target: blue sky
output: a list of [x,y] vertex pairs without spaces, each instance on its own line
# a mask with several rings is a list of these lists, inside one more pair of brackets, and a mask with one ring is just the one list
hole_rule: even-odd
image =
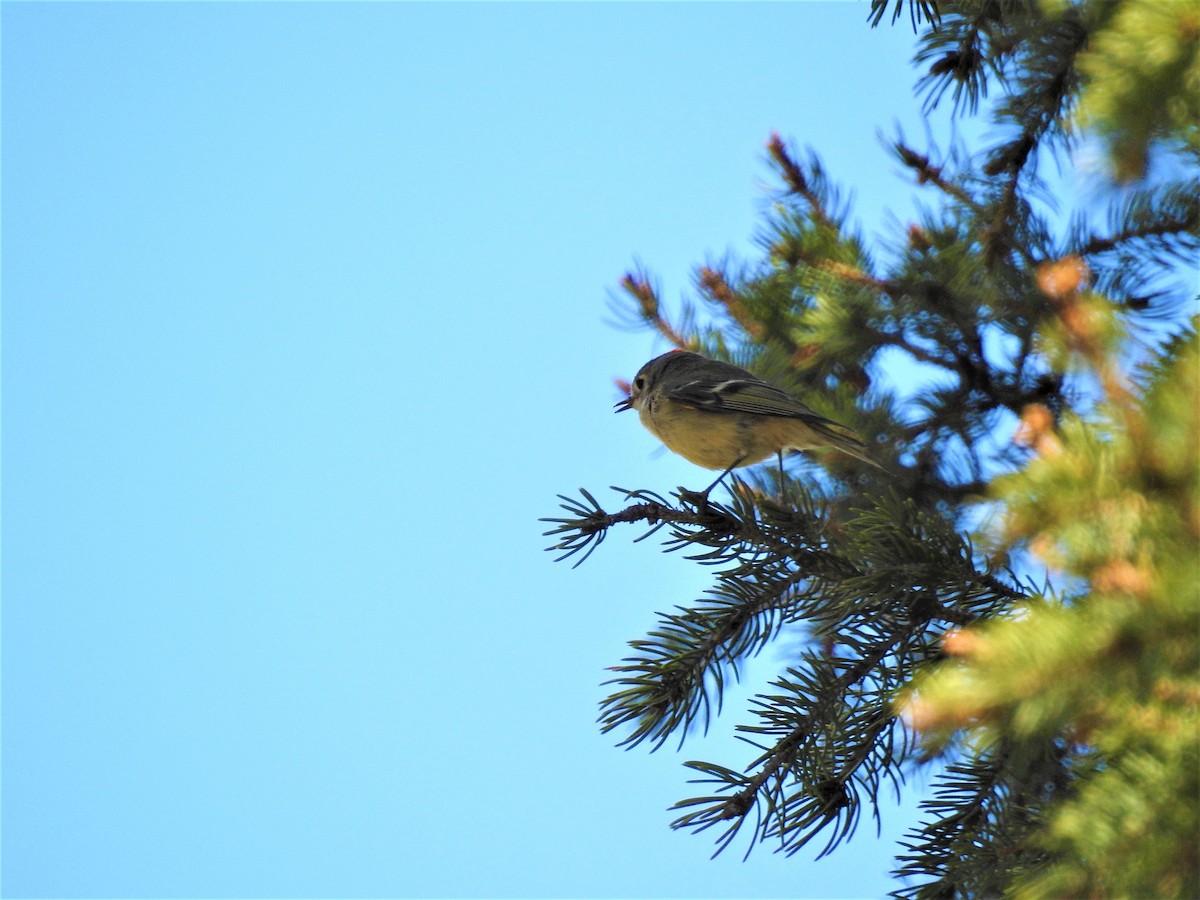
[[[745,705],[734,700],[708,736],[652,754],[620,751],[594,726],[606,668],[666,610],[705,589],[704,570],[617,533],[579,570],[552,562],[538,517],[557,514],[556,496],[586,486],[615,506],[608,484],[664,490],[707,483],[708,474],[660,451],[634,419],[612,416],[613,376],[629,376],[662,345],[607,325],[606,296],[637,259],[658,275],[667,299],[680,297],[695,266],[730,253],[749,255],[771,180],[762,145],[773,130],[822,152],[833,175],[853,186],[866,231],[882,231],[887,209],[906,219],[913,191],[877,141],[877,128],[920,134],[908,22],[869,30],[866,2],[771,4],[6,4],[0,10],[3,69],[3,895],[11,897],[516,897],[876,897],[897,886],[886,876],[908,813],[888,816],[881,841],[866,822],[853,842],[822,861],[737,848],[711,862],[711,837],[671,832],[666,807],[693,793],[681,761],[747,762],[749,749],[729,737]],[[770,653],[748,666],[744,696],[774,672]]]

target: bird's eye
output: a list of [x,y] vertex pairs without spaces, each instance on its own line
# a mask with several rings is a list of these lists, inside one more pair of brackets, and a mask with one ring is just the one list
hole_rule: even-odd
[[635,378],[634,383],[634,388],[640,391],[644,388],[645,384],[645,377],[640,375]]

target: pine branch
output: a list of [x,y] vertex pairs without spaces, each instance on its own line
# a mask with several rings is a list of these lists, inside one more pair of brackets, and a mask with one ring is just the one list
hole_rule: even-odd
[[[621,687],[602,702],[600,721],[604,733],[632,723],[635,729],[620,742],[630,747],[649,739],[656,749],[676,730],[684,736],[688,727],[701,716],[707,728],[710,710],[708,696],[710,679],[719,699],[723,685],[723,668],[760,649],[784,623],[794,620],[819,600],[821,582],[844,577],[854,569],[844,559],[804,533],[813,529],[819,513],[806,501],[791,509],[765,503],[766,518],[759,519],[748,488],[736,484],[732,508],[707,501],[700,519],[651,503],[632,508],[628,516],[611,516],[595,509],[586,517],[559,526],[577,533],[566,542],[578,550],[579,535],[628,519],[669,520],[675,527],[668,549],[708,547],[691,558],[730,565],[717,574],[718,585],[703,604],[664,616],[660,625],[644,639],[630,642],[637,654],[612,669],[622,676],[607,683]],[[696,527],[683,530],[680,522]]]
[[824,175],[819,163],[814,158],[810,159],[807,172],[794,159],[778,133],[772,133],[767,143],[770,157],[775,164],[790,192],[802,198],[807,205],[809,215],[817,226],[837,231],[838,224],[827,208],[826,197],[827,192],[821,189],[824,182]]
[[[672,823],[699,831],[728,820],[716,852],[725,849],[754,811],[757,820],[751,843],[776,837],[790,854],[833,823],[839,822],[825,852],[851,834],[861,806],[861,785],[877,785],[882,773],[895,780],[900,759],[892,745],[892,696],[917,667],[938,653],[935,622],[969,623],[1022,595],[987,571],[978,572],[970,561],[970,551],[943,521],[921,513],[907,501],[893,500],[864,509],[844,523],[850,543],[823,548],[815,558],[824,564],[795,568],[796,550],[764,556],[761,542],[749,567],[744,563],[719,574],[719,585],[705,605],[672,614],[644,640],[630,643],[639,653],[617,668],[621,690],[604,700],[601,718],[604,732],[631,723],[636,727],[621,743],[630,746],[649,739],[657,749],[673,731],[683,731],[700,717],[707,727],[712,708],[706,687],[710,678],[719,700],[723,666],[760,649],[785,621],[805,621],[833,647],[844,644],[852,658],[806,654],[807,670],[789,669],[792,679],[774,682],[783,693],[757,699],[762,726],[740,726],[742,732],[775,736],[776,744],[750,765],[759,771],[745,775],[715,764],[695,762],[687,764],[721,785],[718,794],[680,802],[676,808],[697,807]],[[799,791],[784,791],[787,778],[799,778]],[[834,732],[845,735],[836,748],[827,741]]]
[[560,561],[582,551],[583,555],[572,567],[580,566],[603,540],[610,528],[618,524],[646,522],[654,527],[636,540],[643,540],[667,523],[698,525],[707,520],[704,515],[674,508],[659,495],[644,491],[629,491],[613,486],[612,489],[625,495],[627,499],[644,500],[613,514],[607,513],[586,489],[579,488],[584,502],[562,495],[558,495],[563,502],[560,507],[570,513],[570,517],[543,518],[538,521],[557,524],[554,528],[544,532],[544,536],[561,536],[557,542],[546,549],[565,551],[554,560]]
[[662,623],[644,639],[629,642],[638,654],[611,668],[622,675],[605,683],[621,687],[602,702],[600,720],[602,734],[632,723],[635,729],[618,743],[629,748],[649,739],[656,750],[672,734],[679,731],[681,745],[689,726],[701,716],[707,731],[711,711],[707,679],[711,679],[719,704],[724,682],[723,666],[736,666],[738,660],[761,649],[783,622],[790,620],[788,590],[808,578],[802,571],[781,569],[766,571],[756,568],[754,585],[727,596],[718,589],[709,593],[712,598],[703,606],[664,616]]
[[[940,17],[936,0],[909,0],[908,5],[911,24],[915,32],[923,21],[935,26]],[[877,27],[886,13],[890,0],[872,0],[871,9],[868,15],[868,21],[872,27]],[[894,0],[894,7],[891,19],[892,25],[898,20],[905,6],[904,0]]]
[[1175,257],[1194,262],[1196,253],[1200,246],[1200,179],[1183,182],[1146,191],[1135,192],[1114,210],[1110,218],[1111,235],[1083,238],[1081,226],[1077,226],[1075,240],[1082,243],[1074,252],[1084,257],[1099,256],[1122,248],[1125,244],[1146,242],[1151,250],[1161,248]]
[[[680,801],[674,808],[692,810],[672,822],[672,827],[702,831],[723,822],[728,824],[717,840],[715,855],[727,848],[753,812],[756,820],[747,849],[747,856],[755,843],[778,839],[782,850],[794,854],[829,827],[838,824],[820,855],[830,852],[853,833],[862,805],[862,794],[875,798],[882,769],[895,781],[902,754],[896,752],[892,741],[894,717],[889,698],[904,676],[902,669],[880,682],[880,666],[908,637],[898,632],[851,660],[807,654],[807,670],[788,669],[791,678],[772,682],[782,693],[756,698],[756,713],[766,724],[739,727],[740,732],[774,736],[776,742],[770,748],[751,742],[765,752],[747,766],[747,775],[710,763],[694,761],[685,765],[707,776],[697,782],[720,784],[717,794]],[[833,744],[830,736],[843,733],[852,736]],[[787,790],[789,780],[797,784],[796,790]]]
[[[694,285],[714,320],[698,328],[691,304],[669,320],[645,274],[622,280],[634,320],[670,341],[743,365],[861,433],[887,456],[890,494],[864,495],[877,484],[830,460],[803,469],[822,485],[824,499],[756,477],[791,502],[779,502],[734,480],[729,504],[712,503],[682,489],[670,501],[647,491],[623,491],[626,507],[610,514],[583,489],[551,523],[559,558],[586,558],[614,526],[639,524],[647,537],[666,527],[665,548],[714,567],[714,586],[698,601],[665,614],[614,671],[616,688],[600,707],[601,728],[626,730],[621,743],[658,746],[718,713],[727,678],[791,622],[807,627],[805,650],[754,704],[755,723],[737,729],[760,753],[743,771],[699,760],[687,764],[713,792],[679,803],[674,827],[718,830],[718,854],[746,827],[790,853],[825,835],[825,853],[850,836],[887,779],[897,784],[919,733],[936,734],[953,761],[928,808],[935,818],[913,834],[900,873],[932,879],[897,896],[989,896],[1047,885],[1095,893],[1091,869],[1122,849],[1078,824],[1081,811],[1175,814],[1168,831],[1182,836],[1191,808],[1178,800],[1197,779],[1177,769],[1180,698],[1194,697],[1194,614],[1186,599],[1197,580],[1185,563],[1200,534],[1192,395],[1128,365],[1158,345],[1166,359],[1193,354],[1166,340],[1173,324],[1136,349],[1103,291],[1166,318],[1164,281],[1200,249],[1199,181],[1125,193],[1103,232],[1081,221],[1066,237],[1040,206],[1037,166],[1069,139],[1064,124],[1087,87],[1077,74],[1086,42],[1110,28],[1126,43],[1109,54],[1122,60],[1143,26],[1156,28],[1164,46],[1186,49],[1187,36],[1146,0],[1090,0],[1046,5],[1029,0],[944,0],[909,12],[942,18],[921,40],[930,105],[953,86],[956,108],[973,108],[991,87],[1001,91],[988,116],[1008,131],[981,166],[955,150],[939,163],[896,140],[892,150],[919,182],[936,188],[935,208],[902,232],[885,264],[874,262],[815,155],[799,160],[774,133],[766,147],[785,189],[770,214],[763,261],[732,277],[724,264],[698,268]],[[1008,552],[1067,568],[1101,599],[1072,594],[1066,605],[1041,604],[1007,566]],[[1133,896],[1142,872],[1180,874],[1171,842],[1147,838],[1167,848],[1149,863],[1130,852],[1112,876]],[[898,391],[877,375],[889,348],[937,369],[927,382]],[[898,726],[893,698],[910,683],[919,700],[906,707],[913,730]],[[899,15],[904,3],[873,0],[871,16]],[[1099,611],[1092,621],[1072,624],[1074,605]],[[1093,733],[1105,778],[1091,778]],[[978,528],[991,560],[962,535]],[[1161,407],[1144,405],[1159,390]]]
[[[663,315],[657,291],[646,276],[641,272],[628,272],[622,278],[620,283],[626,294],[634,300],[638,323],[650,326],[675,347],[682,349],[694,349],[694,342],[685,337],[683,332],[675,329]],[[619,313],[622,307],[614,302],[613,306]]]
[[919,153],[901,141],[897,140],[892,142],[892,147],[900,162],[914,171],[919,185],[929,183],[934,185],[945,194],[954,199],[973,212],[978,213],[980,208],[973,198],[960,186],[943,177],[942,168],[933,164],[929,157]]
[[1193,237],[1197,219],[1193,216],[1186,222],[1159,221],[1147,226],[1128,229],[1107,237],[1093,239],[1078,250],[1080,256],[1093,256],[1113,251],[1123,244],[1138,241],[1149,241],[1160,238],[1182,238]]
[[996,110],[995,119],[1006,120],[1017,130],[1017,135],[1009,142],[994,150],[983,168],[984,175],[991,176],[1007,173],[1014,175],[1024,169],[1042,140],[1049,134],[1061,134],[1070,105],[1078,90],[1078,76],[1075,70],[1077,57],[1087,44],[1089,33],[1078,11],[1068,7],[1061,16],[1049,21],[1039,19],[1032,21],[1017,17],[1015,31],[1019,41],[1017,73],[1010,81],[1011,87]]
[[921,900],[938,897],[985,897],[1001,895],[1011,883],[1014,873],[1036,868],[1048,856],[1027,842],[1046,804],[1061,794],[1066,784],[1062,749],[1052,743],[1035,750],[1000,744],[971,760],[950,764],[938,781],[932,799],[922,802],[922,808],[934,817],[910,833],[903,844],[910,852],[900,855],[895,875],[907,879],[930,875],[933,879],[894,891],[891,896],[900,900]]

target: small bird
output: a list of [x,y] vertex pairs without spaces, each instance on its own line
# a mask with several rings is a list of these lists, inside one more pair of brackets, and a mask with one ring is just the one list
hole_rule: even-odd
[[630,396],[614,405],[617,412],[636,409],[644,426],[672,451],[701,467],[728,472],[738,467],[751,465],[787,451],[831,447],[882,470],[882,467],[867,454],[865,446],[850,429],[824,417],[796,399],[741,368],[688,351],[674,350],[645,363],[632,382]]

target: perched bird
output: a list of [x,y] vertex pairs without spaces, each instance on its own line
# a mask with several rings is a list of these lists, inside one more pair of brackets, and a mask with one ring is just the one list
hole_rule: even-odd
[[878,468],[883,468],[866,453],[866,447],[851,430],[822,416],[788,394],[739,367],[687,351],[675,350],[651,360],[642,367],[631,384],[630,396],[615,405],[616,412],[636,409],[644,426],[674,452],[701,467],[727,472],[793,450],[831,447]]

